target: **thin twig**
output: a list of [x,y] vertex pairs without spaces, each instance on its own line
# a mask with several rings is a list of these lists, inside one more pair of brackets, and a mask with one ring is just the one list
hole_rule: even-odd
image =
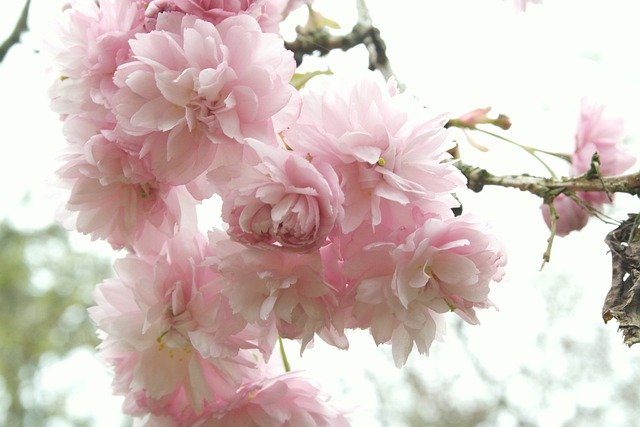
[[372,20],[365,0],[356,0],[356,4],[358,12],[358,25],[370,29],[367,36],[363,41],[369,53],[369,67],[371,70],[378,69],[387,80],[395,75],[391,67],[386,51],[386,44],[382,38],[379,29],[373,26]]
[[8,38],[0,46],[0,62],[2,62],[5,57],[12,46],[20,42],[20,38],[22,33],[28,30],[28,16],[31,0],[27,0],[24,6],[20,16],[12,32]]
[[543,261],[539,271],[541,271],[548,262],[549,264],[551,257],[551,253],[553,245],[553,242],[557,232],[557,221],[559,217],[553,203],[553,198],[549,201],[545,201],[545,202],[549,209],[550,219],[550,234],[547,240],[547,247],[543,255]]

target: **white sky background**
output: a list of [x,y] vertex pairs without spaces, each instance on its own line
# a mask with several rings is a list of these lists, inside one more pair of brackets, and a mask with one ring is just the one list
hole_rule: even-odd
[[[571,152],[580,99],[585,94],[607,104],[607,113],[625,118],[629,147],[639,156],[640,53],[638,49],[640,4],[637,0],[546,0],[544,5],[531,5],[526,14],[514,14],[511,0],[368,0],[374,22],[382,31],[394,71],[407,89],[435,112],[446,111],[458,114],[489,105],[512,118],[513,126],[507,136],[525,144],[553,151]],[[523,364],[549,363],[531,338],[545,329],[545,304],[538,290],[562,277],[565,283],[579,284],[582,295],[576,306],[565,307],[577,334],[588,336],[605,327],[610,340],[602,345],[615,347],[614,358],[623,366],[638,362],[638,348],[624,349],[614,324],[603,326],[600,316],[602,302],[610,283],[610,263],[603,240],[611,227],[593,220],[583,232],[555,241],[551,264],[538,272],[548,233],[538,211],[539,201],[533,196],[507,189],[487,189],[480,194],[460,194],[465,210],[492,220],[509,253],[508,281],[495,286],[491,299],[501,308],[479,314],[483,326],[467,328],[471,349],[495,371],[507,378]],[[0,66],[0,121],[5,149],[0,159],[0,218],[8,217],[20,227],[35,227],[50,224],[56,204],[45,178],[56,168],[53,159],[64,144],[56,116],[48,110],[46,91],[49,83],[44,76],[46,56],[32,53],[41,46],[41,31],[60,9],[61,0],[34,0],[30,24],[35,33],[23,37],[25,44],[15,47]],[[365,368],[385,381],[401,380],[401,373],[394,367],[387,348],[378,351],[365,334],[356,334],[347,353],[317,345],[298,360],[295,345],[288,351],[295,369],[308,369],[342,405],[362,405],[353,419],[353,426],[376,427],[375,396],[365,377]],[[80,355],[76,361],[58,365],[44,381],[49,384],[63,377],[69,378],[67,386],[82,390],[73,404],[78,411],[101,414],[104,427],[114,425],[104,414],[115,410],[104,401],[109,394],[108,381],[86,357]],[[474,138],[491,149],[482,154],[466,145],[460,134],[464,159],[499,173],[528,173],[544,176],[545,170],[523,151],[477,134]],[[445,343],[435,343],[429,358],[414,354],[409,362],[429,375],[457,370],[462,363],[455,335],[451,333]],[[317,8],[349,29],[355,18],[355,5],[346,0],[317,0]],[[367,67],[363,51],[336,55],[329,66],[337,74],[356,74]],[[551,406],[537,416],[541,426],[560,426],[572,406],[558,397],[558,407]],[[23,5],[7,1],[0,22],[0,38],[9,33]],[[638,211],[637,199],[620,196],[612,216],[623,219],[626,212]],[[462,401],[475,393],[474,384],[460,383]],[[527,400],[527,384],[513,390],[514,397]],[[96,371],[95,375],[82,371],[74,377],[79,362]],[[566,169],[562,163],[550,161],[561,176]],[[32,195],[28,208],[20,207],[27,191]],[[98,377],[97,386],[85,383],[83,377]],[[95,242],[88,247],[104,249],[104,245]],[[401,383],[388,392],[401,393]],[[317,61],[318,68],[326,68],[325,61]],[[504,419],[503,426],[515,425]]]

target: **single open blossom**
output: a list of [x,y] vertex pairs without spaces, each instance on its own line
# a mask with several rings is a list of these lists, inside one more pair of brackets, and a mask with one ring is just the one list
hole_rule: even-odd
[[452,310],[470,324],[478,324],[475,308],[486,308],[492,305],[488,298],[490,284],[502,280],[506,258],[503,247],[488,231],[486,225],[467,215],[444,220],[432,218],[405,237],[391,234],[388,241],[375,241],[379,236],[369,237],[373,242],[362,247],[361,251],[351,250],[355,255],[345,260],[346,275],[355,283],[357,293],[353,313],[358,327],[369,327],[377,344],[391,342],[395,363],[399,366],[403,366],[415,342],[420,353],[427,353],[431,342],[443,334],[441,314]]
[[69,144],[65,158],[65,164],[57,171],[61,184],[71,190],[64,208],[59,214],[59,218],[82,233],[90,235],[94,239],[104,239],[117,249],[127,248],[145,252],[158,252],[180,226],[195,227],[195,202],[184,186],[175,187],[157,181],[145,162],[121,149],[110,138],[110,133],[96,128],[103,124],[81,117],[68,118],[64,128]]
[[222,218],[229,227],[227,231],[232,238],[246,244],[268,246],[275,245],[283,249],[298,252],[312,252],[325,244],[328,235],[342,216],[342,194],[336,174],[328,165],[318,164],[320,171],[306,159],[293,152],[278,148],[267,146],[257,141],[249,141],[250,145],[257,153],[260,162],[255,166],[240,164],[217,168],[208,175],[213,187],[223,200]]
[[[238,384],[252,370],[253,354],[244,350],[234,357],[206,359],[191,347],[170,347],[160,343],[143,349],[131,349],[125,347],[111,336],[105,336],[99,348],[99,358],[114,369],[113,390],[116,395],[124,396],[123,411],[128,415],[141,418],[152,414],[171,421],[175,426],[195,425],[195,421],[211,412],[213,406],[224,405],[235,397]],[[124,317],[120,320],[125,323],[131,320]]]
[[83,107],[79,110],[85,112],[91,107],[90,103],[108,106],[111,97],[117,88],[113,82],[113,75],[118,66],[129,60],[132,55],[128,41],[137,33],[143,31],[144,13],[144,2],[137,0],[133,1],[111,0],[78,0],[72,2],[57,27],[55,35],[47,38],[47,49],[53,56],[54,67],[59,79],[50,92],[53,101],[52,106],[56,111],[65,114],[72,106]]
[[[292,372],[281,375],[273,375],[272,369],[255,370],[255,378],[251,378],[236,389],[234,395],[229,401],[218,401],[196,417],[188,407],[180,417],[151,413],[139,418],[134,425],[138,427],[180,427],[187,426],[210,427],[262,427],[266,426],[291,427],[346,427],[350,425],[345,416],[345,411],[330,405],[330,397],[319,389],[318,385],[296,372]],[[130,413],[136,413],[137,406],[135,402],[125,402]]]
[[[487,230],[484,224],[466,215],[446,221],[432,219],[426,222],[406,239],[404,243],[393,249],[391,255],[396,265],[393,283],[402,304],[406,306],[423,292],[433,292],[469,322],[478,323],[472,307],[488,305],[489,284],[502,280],[506,259],[504,249]],[[420,272],[414,270],[415,266],[420,266]]]
[[[568,196],[563,193],[553,199],[553,205],[557,215],[556,224],[556,235],[563,237],[574,231],[580,230],[586,226],[590,217],[590,213]],[[543,218],[550,229],[551,227],[551,215],[549,207],[544,203],[541,207]],[[596,204],[592,207],[599,209],[602,205]],[[581,193],[584,195],[590,193]]]
[[415,205],[426,211],[440,211],[459,205],[450,193],[464,185],[465,177],[448,161],[452,158],[446,151],[454,145],[444,127],[446,117],[426,118],[421,107],[414,104],[407,107],[409,100],[399,95],[394,82],[386,83],[372,72],[354,84],[336,85],[320,93],[310,93],[304,97],[301,117],[284,134],[285,142],[295,151],[310,158],[312,163],[321,162],[330,164],[338,174],[345,199],[344,203],[345,217],[341,224],[342,232],[349,233],[365,221],[375,226],[384,221],[381,213],[385,204]]
[[297,93],[289,83],[295,67],[292,53],[284,49],[283,42],[277,35],[263,33],[255,20],[245,15],[232,16],[216,26],[193,16],[168,11],[159,15],[155,31],[139,35],[129,42],[135,59],[119,67],[114,80],[119,89],[113,98],[119,130],[129,135],[144,137],[139,150],[140,157],[149,157],[154,173],[171,184],[186,184],[203,173],[214,163],[218,145],[233,143],[240,147],[245,137],[254,137],[266,143],[277,144],[276,132],[297,114]]
[[330,343],[337,343],[344,348],[348,345],[342,326],[333,322],[333,314],[337,307],[337,294],[341,291],[323,279],[323,261],[319,253],[300,254],[271,249],[248,247],[230,240],[219,238],[216,244],[216,256],[211,258],[210,263],[223,276],[225,284],[222,293],[228,298],[234,313],[240,313],[249,322],[256,323],[274,318],[280,336],[292,339],[300,339],[302,351],[316,334]]
[[328,404],[329,396],[319,390],[317,385],[295,372],[291,372],[274,378],[267,378],[243,385],[238,391],[237,397],[224,412],[208,419],[199,425],[203,427],[226,427],[230,426],[257,427],[269,426],[292,427],[304,426],[309,427],[346,427],[350,425],[342,412]]
[[570,176],[578,176],[590,170],[593,154],[597,152],[600,160],[600,170],[603,176],[613,176],[622,174],[635,164],[636,158],[629,152],[623,149],[622,144],[624,136],[624,123],[622,118],[616,117],[604,117],[604,106],[594,102],[585,97],[581,101],[581,107],[580,116],[575,136],[575,149],[571,156],[571,165]]

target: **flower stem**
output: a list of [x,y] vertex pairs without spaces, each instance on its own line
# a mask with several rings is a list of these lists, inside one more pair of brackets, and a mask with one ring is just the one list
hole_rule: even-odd
[[284,348],[283,341],[281,337],[278,337],[279,346],[280,352],[284,367],[285,371],[286,372],[290,372],[291,368]]
[[537,153],[542,153],[550,155],[561,158],[565,160],[570,160],[568,156],[564,154],[550,152],[521,144],[502,136],[486,130],[477,128],[474,130],[476,130],[512,144],[519,147],[527,152],[539,161],[547,170],[550,174],[553,179],[557,179],[555,172],[551,169],[549,165],[539,157]]
[[550,200],[546,200],[545,202],[549,209],[550,217],[550,235],[547,240],[547,247],[543,255],[543,261],[540,267],[541,272],[546,264],[550,262],[550,260],[553,242],[556,235],[557,230],[557,226],[558,214],[556,210],[552,199]]

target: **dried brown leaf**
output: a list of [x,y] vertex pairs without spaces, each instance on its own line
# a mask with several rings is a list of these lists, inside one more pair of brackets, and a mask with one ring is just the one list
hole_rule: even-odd
[[603,310],[603,318],[605,323],[614,318],[619,322],[619,328],[623,333],[624,343],[629,346],[640,342],[640,233],[639,229],[640,215],[633,214],[617,228],[608,234],[605,240],[610,249],[612,257],[612,286],[605,299]]

